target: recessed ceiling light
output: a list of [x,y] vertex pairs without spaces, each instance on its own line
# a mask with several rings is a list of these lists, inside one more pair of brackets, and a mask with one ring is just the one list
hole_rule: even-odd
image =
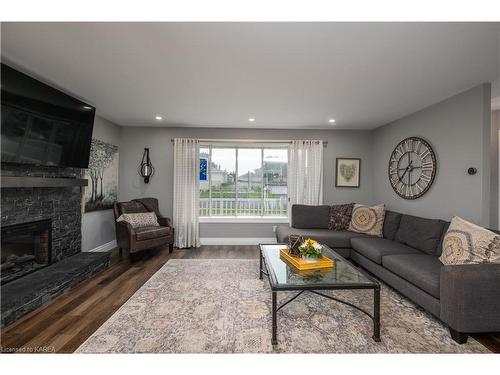
[[251,122],[255,122],[255,118],[249,118],[248,121]]
[[331,117],[328,121],[330,122],[328,123],[335,123],[336,120],[332,118]]
[[157,116],[159,115],[155,116],[155,119],[158,120],[162,120],[162,116]]

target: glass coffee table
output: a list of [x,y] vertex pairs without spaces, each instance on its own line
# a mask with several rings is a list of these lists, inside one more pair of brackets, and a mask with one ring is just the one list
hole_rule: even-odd
[[[323,244],[323,254],[334,261],[334,267],[327,269],[308,271],[299,271],[280,258],[280,250],[287,246],[284,244],[260,244],[260,279],[263,279],[263,275],[267,275],[270,284],[272,296],[272,345],[277,344],[277,312],[306,291],[347,305],[360,311],[373,320],[373,341],[380,341],[380,284],[364,272],[355,267],[340,255]],[[351,289],[373,289],[373,314],[349,302],[334,297],[322,292],[330,290],[347,290]],[[281,291],[299,291],[296,295],[277,307],[277,293]]]

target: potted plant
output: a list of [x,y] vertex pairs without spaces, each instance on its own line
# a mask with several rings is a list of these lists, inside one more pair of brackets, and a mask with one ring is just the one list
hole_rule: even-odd
[[322,254],[322,246],[316,241],[309,238],[304,241],[299,248],[300,253],[305,262],[309,263],[316,262],[321,258]]

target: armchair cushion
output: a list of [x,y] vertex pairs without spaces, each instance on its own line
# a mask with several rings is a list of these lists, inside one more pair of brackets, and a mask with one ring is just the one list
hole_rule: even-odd
[[136,240],[139,241],[147,240],[165,236],[169,236],[171,232],[170,227],[154,226],[148,226],[144,227],[136,228],[135,231]]
[[155,226],[159,226],[158,220],[156,214],[153,212],[145,212],[143,213],[123,214],[115,221],[119,222],[123,221],[127,222],[134,228],[146,227]]

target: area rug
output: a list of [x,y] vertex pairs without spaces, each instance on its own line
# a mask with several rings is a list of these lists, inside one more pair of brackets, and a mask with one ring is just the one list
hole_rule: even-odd
[[[227,259],[193,260],[174,259],[169,261],[149,280],[105,323],[84,343],[78,348],[77,353],[480,353],[489,351],[471,337],[466,344],[458,345],[450,338],[447,328],[430,315],[390,288],[382,284],[381,297],[381,342],[377,343],[372,340],[372,324],[370,319],[356,309],[310,293],[304,293],[278,312],[278,345],[273,347],[271,343],[271,294],[267,280],[258,280],[259,263],[255,260],[231,260]],[[372,291],[335,291],[336,296],[357,304],[372,311]],[[295,294],[278,293],[278,298],[283,301]]]

